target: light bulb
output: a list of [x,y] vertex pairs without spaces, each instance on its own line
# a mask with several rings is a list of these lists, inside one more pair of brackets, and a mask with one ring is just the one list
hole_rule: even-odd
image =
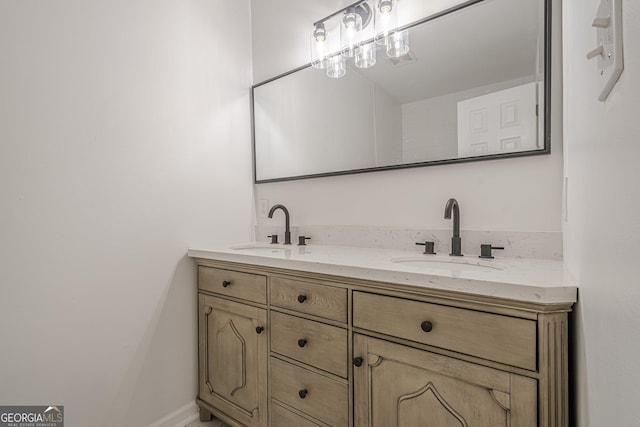
[[381,0],[378,5],[379,10],[381,14],[386,14],[391,12],[393,8],[393,4],[392,0]]
[[326,39],[326,30],[324,24],[325,23],[320,23],[316,24],[315,29],[313,33],[313,36],[317,42],[324,42]]
[[351,29],[355,27],[356,25],[357,15],[354,7],[349,7],[346,11],[343,19],[343,23],[345,27]]

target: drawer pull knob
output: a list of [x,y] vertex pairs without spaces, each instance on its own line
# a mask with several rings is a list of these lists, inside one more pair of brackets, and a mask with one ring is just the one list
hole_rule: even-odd
[[307,389],[303,389],[298,391],[298,394],[301,399],[305,399],[308,393],[308,391]]
[[421,324],[421,328],[424,332],[428,333],[432,331],[433,327],[432,323],[428,321],[423,321]]
[[257,334],[261,334],[264,330],[264,327],[260,326],[258,326],[257,328],[256,326],[256,330],[255,328]]
[[302,295],[298,295],[297,299],[299,303],[304,303],[307,299],[307,297],[308,296],[300,294]]
[[231,282],[226,280],[222,282],[222,284],[224,288],[225,288],[231,285]]
[[353,364],[357,367],[361,367],[363,363],[363,358],[361,357],[357,357],[353,359]]
[[307,343],[307,340],[305,339],[299,339],[298,342],[298,346],[301,348],[305,347]]

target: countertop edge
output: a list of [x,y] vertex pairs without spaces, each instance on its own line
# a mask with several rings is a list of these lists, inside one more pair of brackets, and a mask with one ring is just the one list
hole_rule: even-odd
[[309,260],[288,259],[262,256],[242,253],[231,253],[224,250],[211,250],[189,249],[187,254],[190,258],[239,263],[242,264],[285,269],[347,277],[357,279],[368,280],[422,288],[466,293],[489,297],[497,297],[527,302],[546,304],[573,303],[577,302],[577,286],[562,284],[555,286],[540,286],[498,281],[450,277],[425,273],[408,272],[381,268],[375,268],[352,265],[339,265]]

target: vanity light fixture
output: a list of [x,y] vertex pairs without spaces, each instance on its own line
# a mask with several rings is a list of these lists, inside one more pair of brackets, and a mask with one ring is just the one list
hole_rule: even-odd
[[[408,31],[397,31],[397,0],[360,0],[314,23],[314,28],[311,34],[311,64],[314,69],[326,69],[327,76],[333,78],[343,77],[346,73],[346,60],[353,58],[356,68],[369,68],[376,64],[378,46],[383,46],[387,56],[397,58],[409,53]],[[374,7],[370,7],[370,3],[374,3]]]

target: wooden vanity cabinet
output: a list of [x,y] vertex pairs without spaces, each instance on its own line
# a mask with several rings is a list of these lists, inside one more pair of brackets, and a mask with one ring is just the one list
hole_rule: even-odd
[[312,273],[201,259],[199,263],[199,322],[200,392],[198,402],[204,420],[212,413],[233,426],[410,427],[417,426],[464,427],[568,427],[568,357],[567,316],[572,303],[536,303]]

